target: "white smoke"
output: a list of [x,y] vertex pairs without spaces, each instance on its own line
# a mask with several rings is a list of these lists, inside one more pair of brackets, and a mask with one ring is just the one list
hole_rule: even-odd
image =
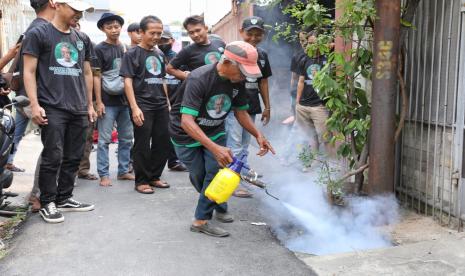
[[[316,183],[318,172],[303,173],[294,168],[275,168],[266,172],[266,179],[272,179],[269,189],[272,194],[280,197],[279,201],[258,192],[255,195],[263,195],[262,200],[266,205],[266,213],[270,214],[271,226],[278,239],[282,241],[286,247],[293,251],[319,255],[385,247],[391,246],[390,238],[380,231],[380,226],[392,224],[398,220],[398,205],[394,196],[356,197],[345,198],[345,207],[332,206],[327,200],[325,188]],[[278,161],[271,161],[276,165]]]

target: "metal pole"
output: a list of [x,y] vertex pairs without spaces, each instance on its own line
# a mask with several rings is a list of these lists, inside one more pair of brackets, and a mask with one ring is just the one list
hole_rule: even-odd
[[400,14],[401,0],[376,0],[377,18],[375,22],[374,39],[374,67],[372,97],[371,130],[369,147],[370,151],[369,192],[377,194],[384,193],[391,193],[394,189],[394,179],[395,147],[394,143],[395,123],[395,113],[397,89],[397,78],[400,28]]

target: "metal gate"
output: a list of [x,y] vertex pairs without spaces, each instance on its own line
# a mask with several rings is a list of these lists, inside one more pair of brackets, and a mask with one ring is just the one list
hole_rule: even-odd
[[464,30],[461,9],[464,0],[436,0],[428,1],[422,0],[418,8],[413,23],[414,27],[408,32],[404,66],[406,89],[409,99],[405,125],[399,145],[397,168],[399,175],[395,188],[398,198],[406,205],[424,214],[438,219],[441,224],[455,225],[462,213],[463,197],[461,193],[462,179],[462,167],[465,103],[465,98],[463,86],[464,58],[460,53],[465,53],[464,41],[460,42],[461,34]]

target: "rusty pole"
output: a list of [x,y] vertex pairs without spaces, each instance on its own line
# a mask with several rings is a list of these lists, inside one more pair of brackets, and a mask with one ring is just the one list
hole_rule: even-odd
[[395,145],[394,141],[395,127],[395,118],[396,96],[398,87],[397,82],[398,57],[400,29],[400,14],[401,0],[376,0],[377,17],[374,28],[374,63],[373,72],[372,97],[371,128],[369,146],[370,158],[369,183],[368,190],[370,194],[391,193],[394,189],[394,183]]

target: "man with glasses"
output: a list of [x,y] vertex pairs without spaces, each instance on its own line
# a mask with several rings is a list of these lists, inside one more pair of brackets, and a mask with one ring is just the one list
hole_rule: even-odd
[[226,145],[224,122],[228,114],[232,109],[240,124],[255,137],[260,148],[258,155],[262,156],[269,151],[275,153],[270,144],[254,125],[247,111],[248,107],[244,84],[245,77],[256,78],[261,77],[260,69],[257,64],[257,50],[251,45],[242,41],[236,41],[227,45],[218,63],[206,65],[192,71],[179,89],[177,97],[171,111],[170,132],[176,152],[181,161],[188,167],[192,184],[200,194],[195,213],[195,219],[190,228],[192,232],[198,232],[217,237],[224,237],[230,235],[227,231],[208,223],[215,211],[217,220],[224,223],[233,222],[233,217],[228,213],[227,204],[217,204],[206,197],[204,192],[220,168],[224,167],[233,161],[232,151],[224,145]]
[[[84,11],[92,11],[94,7],[82,1],[56,0],[54,4],[56,11],[53,21],[33,29],[25,38],[22,50],[24,61],[24,82],[26,92],[31,102],[32,120],[42,127],[41,135],[43,146],[39,175],[40,200],[41,204],[40,214],[47,223],[56,223],[63,222],[64,218],[60,211],[93,211],[94,205],[81,203],[73,199],[74,182],[80,161],[84,151],[86,132],[89,119],[92,123],[97,118],[92,103],[92,72],[90,63],[91,55],[91,46],[88,39],[72,28],[79,21]],[[64,57],[63,46],[69,50]],[[63,59],[70,59],[67,63],[59,62]]]

